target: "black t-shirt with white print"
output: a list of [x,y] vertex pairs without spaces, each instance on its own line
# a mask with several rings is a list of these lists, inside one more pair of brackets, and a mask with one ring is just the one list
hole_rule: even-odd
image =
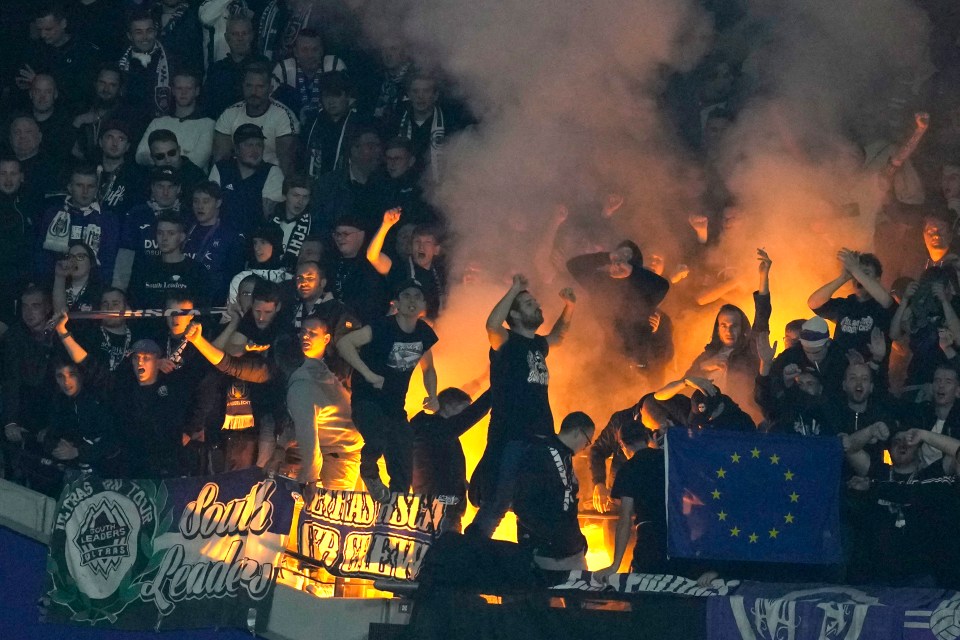
[[833,298],[814,311],[818,316],[836,323],[833,340],[844,354],[851,348],[869,357],[869,344],[872,330],[877,327],[888,336],[892,318],[897,308],[896,302],[886,309],[872,297],[862,302],[854,293],[844,298]]
[[549,374],[546,363],[549,345],[545,337],[537,335],[531,339],[508,330],[509,338],[498,350],[490,350],[492,406],[487,445],[500,445],[513,440],[525,440],[534,436],[549,436],[554,434],[553,417],[549,403],[548,390]]
[[352,378],[353,394],[351,399],[355,402],[361,400],[377,402],[387,413],[398,413],[404,411],[405,400],[411,376],[422,357],[438,340],[432,328],[422,320],[418,320],[412,332],[407,334],[400,327],[395,315],[376,319],[370,325],[372,336],[371,342],[361,347],[359,355],[365,364],[375,373],[384,377],[383,389],[378,390],[368,383],[358,372],[354,372]]

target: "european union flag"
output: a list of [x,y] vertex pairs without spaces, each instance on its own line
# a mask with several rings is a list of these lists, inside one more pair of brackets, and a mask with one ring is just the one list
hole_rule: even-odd
[[696,430],[677,427],[668,430],[666,438],[668,554],[673,557],[796,563],[831,564],[841,561],[839,509],[842,455],[841,442],[836,438],[744,433],[716,430]]

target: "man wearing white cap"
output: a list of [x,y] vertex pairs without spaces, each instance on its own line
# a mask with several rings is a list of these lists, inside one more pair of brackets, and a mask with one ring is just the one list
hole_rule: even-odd
[[816,315],[802,324],[799,344],[785,350],[773,362],[770,374],[773,391],[776,397],[781,395],[785,389],[792,386],[803,370],[815,370],[823,381],[824,394],[829,397],[835,397],[841,393],[841,384],[848,361],[845,353],[830,339],[829,328],[825,320]]

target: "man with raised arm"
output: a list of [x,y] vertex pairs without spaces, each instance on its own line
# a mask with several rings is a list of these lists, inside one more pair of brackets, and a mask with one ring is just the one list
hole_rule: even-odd
[[[841,249],[837,256],[842,268],[841,274],[815,291],[809,296],[807,304],[816,315],[836,323],[833,339],[834,343],[844,352],[852,349],[867,357],[872,356],[869,346],[873,329],[877,328],[889,335],[891,320],[896,309],[895,301],[880,281],[883,266],[873,254]],[[855,292],[844,298],[832,297],[843,285],[852,280]]]
[[516,274],[511,287],[490,313],[485,326],[490,344],[491,415],[486,449],[474,479],[474,498],[479,498],[480,509],[467,532],[490,538],[512,503],[517,475],[522,465],[527,442],[535,436],[554,436],[554,424],[548,396],[549,374],[545,360],[551,348],[561,344],[569,328],[576,300],[573,290],[565,287],[559,294],[564,301],[564,308],[547,336],[537,335],[536,330],[544,321],[540,304],[527,289],[528,281],[522,274]]

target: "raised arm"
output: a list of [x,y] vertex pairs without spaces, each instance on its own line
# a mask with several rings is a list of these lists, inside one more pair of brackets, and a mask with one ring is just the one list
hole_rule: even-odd
[[197,322],[191,322],[183,337],[194,346],[204,357],[208,361],[215,366],[219,365],[226,355],[221,349],[208,341],[202,334],[202,326]]
[[383,221],[371,240],[366,253],[367,260],[372,264],[374,268],[380,275],[385,276],[390,272],[392,265],[392,261],[389,256],[383,254],[382,251],[385,240],[391,228],[399,222],[402,212],[401,208],[394,208],[386,211],[383,216]]
[[715,395],[718,391],[717,387],[710,381],[704,378],[688,376],[687,377],[667,383],[654,393],[654,399],[661,401],[668,400],[687,388],[699,390],[705,394],[710,396]]
[[497,303],[491,311],[486,321],[486,329],[490,345],[494,350],[498,350],[508,340],[509,334],[504,325],[512,305],[517,296],[528,287],[528,280],[521,274],[514,274],[511,286],[506,293]]
[[898,147],[892,156],[883,172],[883,176],[888,179],[892,179],[893,176],[910,157],[914,152],[925,134],[929,128],[930,118],[929,114],[922,112],[915,113],[915,128],[908,140]]
[[960,320],[954,310],[949,297],[946,292],[944,285],[941,283],[934,283],[931,288],[932,292],[941,303],[944,315],[944,323],[954,336],[960,335]]
[[56,333],[68,355],[74,363],[79,364],[83,363],[88,357],[88,353],[73,337],[67,328],[67,324],[69,320],[67,311],[64,308],[55,319],[55,329]]
[[576,297],[572,288],[564,288],[559,292],[559,296],[564,300],[564,307],[560,315],[555,322],[550,332],[546,337],[548,344],[552,347],[561,345],[568,331],[576,303]]
[[904,292],[900,303],[891,321],[890,330],[890,336],[891,340],[898,340],[908,334],[912,315],[909,303],[912,298],[916,293],[919,287],[919,283],[914,281],[907,286]]
[[808,296],[807,304],[810,310],[815,311],[825,305],[841,287],[851,280],[851,274],[844,268],[839,276],[823,285]]
[[369,325],[347,334],[337,342],[336,347],[339,354],[353,369],[362,375],[365,380],[375,388],[381,389],[385,379],[373,372],[361,358],[359,354],[359,349],[372,341],[372,329]]
[[913,428],[907,432],[907,443],[912,446],[923,443],[937,449],[943,453],[943,468],[945,473],[956,473],[958,469],[957,464],[957,454],[960,449],[960,440],[947,435],[926,430]]
[[846,271],[879,303],[885,308],[889,308],[893,303],[893,298],[878,279],[864,272],[857,253],[845,248],[838,253],[838,258],[842,263]]

